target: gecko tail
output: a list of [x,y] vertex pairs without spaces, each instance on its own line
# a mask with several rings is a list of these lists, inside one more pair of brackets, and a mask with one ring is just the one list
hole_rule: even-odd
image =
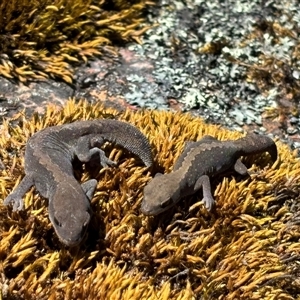
[[265,152],[268,152],[271,157],[272,161],[274,162],[276,161],[278,156],[278,152],[277,147],[274,141],[269,137],[265,135],[261,135],[254,133],[248,133],[245,137],[240,140],[242,145],[243,153],[243,155],[257,154]]
[[105,119],[100,121],[105,125],[103,129],[102,135],[107,141],[112,142],[124,148],[139,157],[147,167],[151,167],[153,163],[153,159],[152,154],[151,147],[149,142],[145,135],[136,127],[126,122],[114,120]]

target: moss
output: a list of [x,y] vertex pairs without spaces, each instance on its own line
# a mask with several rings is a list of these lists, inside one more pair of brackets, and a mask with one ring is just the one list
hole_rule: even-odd
[[[0,205],[0,226],[1,234],[0,251],[2,296],[36,299],[201,299],[293,299],[300,296],[299,269],[297,258],[300,254],[298,215],[300,164],[288,147],[278,141],[279,160],[270,167],[268,154],[245,158],[245,162],[254,172],[251,178],[238,180],[237,176],[218,177],[213,184],[216,206],[214,212],[208,213],[203,206],[200,194],[190,197],[163,215],[155,217],[144,217],[139,210],[144,186],[152,175],[127,152],[108,146],[110,158],[118,161],[118,167],[101,170],[96,176],[99,182],[92,204],[94,215],[87,238],[81,246],[72,249],[64,248],[57,239],[48,218],[46,202],[32,189],[25,197],[25,211],[17,213],[6,207]],[[62,110],[50,105],[43,117],[36,116],[28,120],[21,115],[14,121],[19,123],[13,126],[12,119],[4,122],[0,139],[1,157],[6,167],[2,172],[0,186],[3,200],[23,175],[23,152],[26,141],[34,132],[48,126],[80,120],[100,118],[116,118],[130,122],[140,128],[151,141],[157,169],[168,172],[183,148],[185,140],[201,138],[204,134],[210,134],[220,139],[237,138],[242,135],[217,126],[205,124],[202,120],[187,114],[176,114],[169,112],[144,111],[136,112],[126,111],[122,113],[96,105],[91,106],[85,102],[76,103],[71,100]],[[81,180],[85,181],[91,175],[83,173]]]
[[143,11],[150,1],[141,0],[117,1],[77,0],[72,1],[66,0],[45,0],[41,1],[21,0],[3,0],[0,5],[0,37],[1,47],[0,74],[8,78],[14,78],[24,82],[30,79],[40,80],[49,77],[59,78],[67,82],[72,83],[74,67],[79,63],[101,54],[102,50],[114,52],[109,46],[118,42],[124,42],[136,39],[146,28],[140,29]]

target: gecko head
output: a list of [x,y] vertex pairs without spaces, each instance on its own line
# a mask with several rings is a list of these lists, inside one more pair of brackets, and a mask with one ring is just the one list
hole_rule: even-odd
[[84,237],[90,222],[91,217],[89,201],[85,194],[79,188],[78,191],[73,191],[72,195],[69,191],[64,191],[64,193],[56,193],[57,197],[52,199],[52,201],[49,201],[49,217],[54,228],[56,233],[63,244],[70,247],[78,245]]
[[173,183],[169,175],[170,174],[161,175],[163,174],[158,173],[144,188],[143,198],[141,206],[141,210],[143,214],[148,215],[157,215],[165,211],[171,207],[179,201],[180,197],[179,193],[176,193],[177,188],[173,180]]

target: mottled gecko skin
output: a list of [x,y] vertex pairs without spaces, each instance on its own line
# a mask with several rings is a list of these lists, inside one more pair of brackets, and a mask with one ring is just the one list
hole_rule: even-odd
[[248,155],[261,153],[267,151],[274,162],[277,158],[277,147],[273,140],[266,136],[249,133],[243,138],[235,140],[220,141],[211,136],[205,136],[200,140],[196,142],[187,142],[183,152],[179,157],[175,164],[172,172],[164,175],[158,174],[144,187],[144,195],[141,207],[141,211],[146,215],[156,215],[165,211],[176,204],[180,199],[193,194],[202,188],[203,190],[203,200],[207,209],[210,210],[214,203],[214,199],[212,195],[209,177],[211,177],[233,168],[237,172],[242,175],[246,175],[248,171],[245,165],[241,162],[240,157]]
[[91,218],[90,200],[93,196],[97,183],[96,179],[91,179],[81,185],[74,177],[72,163],[76,156],[83,163],[89,162],[92,158],[99,157],[101,167],[112,166],[116,164],[106,157],[104,151],[99,148],[106,140],[121,146],[139,157],[148,168],[152,165],[152,157],[150,145],[145,136],[135,127],[127,123],[115,120],[93,120],[91,121],[80,121],[64,125],[49,127],[34,134],[27,142],[25,153],[25,177],[15,189],[4,201],[4,205],[13,204],[14,211],[23,209],[23,203],[22,196],[34,185],[41,195],[49,200],[49,217],[58,236],[63,243],[68,246],[74,246],[82,240]]

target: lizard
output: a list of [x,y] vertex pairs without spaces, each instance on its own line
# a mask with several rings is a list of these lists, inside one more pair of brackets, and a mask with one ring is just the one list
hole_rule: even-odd
[[277,156],[277,149],[276,145],[272,139],[266,136],[253,133],[248,133],[245,137],[235,140],[231,140],[221,141],[209,135],[205,136],[197,142],[190,141],[186,142],[183,151],[175,163],[172,172],[165,174],[157,173],[151,181],[144,187],[141,208],[142,213],[146,215],[157,215],[167,210],[183,198],[194,194],[202,188],[203,192],[203,201],[208,211],[210,211],[214,203],[214,199],[211,192],[210,178],[229,170],[233,168],[238,173],[242,175],[248,175],[247,167],[242,162],[239,157],[254,154],[258,154],[264,152],[268,152],[275,163]]
[[4,201],[4,205],[13,204],[13,211],[22,210],[24,206],[23,196],[33,185],[42,197],[48,198],[48,210],[49,218],[60,241],[67,246],[75,246],[81,242],[87,230],[91,217],[91,210],[90,203],[97,185],[97,180],[91,179],[81,184],[75,179],[72,162],[76,159],[83,163],[87,163],[96,158],[102,167],[115,166],[115,162],[106,157],[105,152],[99,148],[107,141],[119,145],[140,158],[147,167],[151,167],[153,162],[150,144],[147,138],[134,126],[123,121],[108,119],[99,119],[97,120],[77,121],[72,123],[49,127],[37,132],[30,137],[26,144],[24,162],[25,175],[19,184],[9,196]]

